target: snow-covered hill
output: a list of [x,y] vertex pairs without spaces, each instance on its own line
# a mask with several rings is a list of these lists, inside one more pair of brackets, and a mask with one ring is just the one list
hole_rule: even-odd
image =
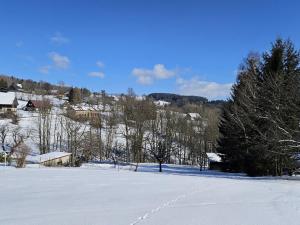
[[300,183],[296,181],[276,180],[263,178],[259,179],[248,178],[241,175],[236,176],[227,174],[206,172],[201,174],[194,169],[176,167],[172,168],[172,173],[167,172],[161,174],[149,172],[155,166],[143,165],[144,170],[150,170],[146,173],[135,172],[124,170],[94,167],[82,168],[32,168],[20,169],[10,168],[4,169],[0,167],[0,197],[1,201],[0,208],[0,225],[7,225],[24,224],[29,225],[41,224],[46,225],[58,224],[63,225],[81,225],[85,224],[94,225],[213,225],[219,224],[226,225],[238,224],[247,225],[259,224],[264,225],[298,225],[300,212]]

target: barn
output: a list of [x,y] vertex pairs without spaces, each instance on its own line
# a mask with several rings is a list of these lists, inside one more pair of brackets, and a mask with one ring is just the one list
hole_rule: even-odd
[[0,92],[0,112],[16,112],[17,108],[18,102],[16,98],[15,93],[11,92]]
[[63,152],[50,152],[48,153],[39,155],[31,156],[27,156],[26,158],[26,162],[30,164],[38,164],[46,166],[61,166],[69,164],[71,157],[71,153]]
[[208,168],[212,170],[220,170],[222,165],[222,160],[219,154],[211,152],[210,153],[206,153],[207,158],[208,162]]
[[42,104],[42,101],[38,100],[29,100],[26,105],[25,108],[26,111],[35,111],[42,106],[43,102]]

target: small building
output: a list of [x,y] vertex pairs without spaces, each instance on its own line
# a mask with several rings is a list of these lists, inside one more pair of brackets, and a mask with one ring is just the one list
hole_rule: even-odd
[[15,85],[17,86],[19,90],[23,88],[23,85],[19,83]]
[[212,170],[220,170],[222,165],[222,160],[219,154],[218,153],[208,152],[210,153],[206,153],[208,164],[208,168]]
[[156,101],[153,103],[157,106],[161,106],[162,107],[170,105],[171,103],[166,101],[160,100]]
[[42,104],[42,101],[38,100],[29,100],[26,105],[25,108],[26,111],[35,111],[42,106],[43,102]]
[[99,107],[97,106],[93,107],[93,106],[82,105],[78,105],[76,106],[71,106],[69,109],[70,112],[74,113],[75,116],[79,118],[84,118],[88,119],[97,118],[100,114],[101,112]]
[[93,118],[97,117],[100,113],[96,111],[88,110],[76,110],[75,112],[75,116],[80,117],[89,118]]
[[49,153],[38,155],[32,156],[28,156],[26,157],[26,161],[27,163],[38,164],[46,166],[61,166],[66,165],[70,163],[71,155],[72,155],[71,153],[63,152],[49,152]]
[[18,104],[18,102],[14,92],[0,92],[0,112],[16,112]]
[[201,115],[198,113],[187,113],[186,118],[187,116],[187,119],[194,121],[202,119]]
[[7,90],[11,92],[22,92],[23,91],[22,88],[22,84],[18,83],[12,83],[12,84],[8,86]]
[[51,95],[58,95],[59,91],[56,89],[52,89],[54,90],[50,90]]

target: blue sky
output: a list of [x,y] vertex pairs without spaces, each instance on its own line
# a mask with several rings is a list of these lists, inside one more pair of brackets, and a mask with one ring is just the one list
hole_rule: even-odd
[[205,96],[211,99],[227,98],[231,83],[235,82],[235,72],[244,57],[251,51],[261,52],[270,48],[270,44],[279,36],[285,38],[290,38],[298,47],[300,43],[299,15],[300,5],[299,1],[254,0],[244,1],[234,0],[220,1],[212,0],[208,1],[170,0],[159,1],[131,0],[108,1],[92,0],[85,1],[73,0],[26,1],[2,0],[0,4],[0,26],[1,30],[0,41],[0,73],[14,75],[35,80],[43,80],[55,83],[64,80],[66,84],[89,88],[95,91],[104,90],[110,93],[119,93],[126,92],[127,88],[132,87],[139,94],[145,94],[153,92],[167,92]]

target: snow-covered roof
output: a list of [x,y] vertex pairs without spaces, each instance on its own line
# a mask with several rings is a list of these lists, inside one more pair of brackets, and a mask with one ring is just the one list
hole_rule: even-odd
[[76,111],[99,111],[104,109],[105,108],[101,105],[94,105],[84,104],[85,103],[71,106],[72,109]]
[[164,106],[169,105],[172,103],[165,101],[160,100],[153,102],[158,106]]
[[56,159],[67,156],[71,155],[71,153],[63,152],[49,152],[51,153],[41,154],[43,155],[28,156],[26,157],[26,161],[36,163],[40,163]]
[[198,113],[188,113],[188,114],[191,118],[193,120],[197,118],[201,118],[201,115]]
[[16,97],[14,92],[0,92],[0,105],[13,105],[14,101]]
[[140,100],[140,101],[145,99],[147,97],[143,96],[136,96],[136,98],[135,96],[136,100]]
[[210,162],[221,162],[222,160],[220,156],[216,153],[206,153],[207,156]]

